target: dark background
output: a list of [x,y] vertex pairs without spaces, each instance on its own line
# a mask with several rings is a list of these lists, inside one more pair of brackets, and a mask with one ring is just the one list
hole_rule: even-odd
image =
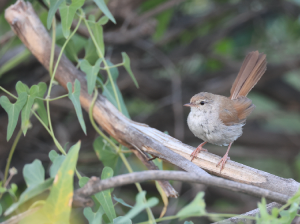
[[[126,51],[130,58],[133,72],[140,86],[138,90],[125,70],[119,69],[118,85],[122,93],[131,118],[136,121],[144,123],[161,131],[165,131],[187,144],[196,146],[202,142],[189,131],[186,121],[190,109],[182,107],[194,94],[204,91],[229,96],[230,89],[245,56],[250,51],[257,50],[266,54],[268,63],[266,73],[248,96],[257,107],[247,121],[243,134],[234,144],[229,155],[233,160],[282,177],[300,180],[300,159],[299,154],[300,138],[300,77],[299,73],[300,63],[300,5],[295,1],[261,1],[257,0],[245,1],[234,0],[228,1],[190,0],[186,1],[130,0],[110,0],[108,5],[117,22],[117,26],[110,22],[104,26],[104,35],[106,47],[106,57],[114,63],[122,62],[121,52]],[[15,94],[15,85],[18,79],[30,86],[41,81],[49,83],[49,74],[32,55],[14,63],[8,70],[4,68],[12,58],[24,52],[24,47],[11,32],[4,18],[4,9],[15,1],[2,0],[0,4],[0,85]],[[82,143],[78,166],[78,170],[83,174],[89,176],[100,174],[103,166],[95,154],[92,145],[97,135],[89,123],[87,113],[84,112],[88,136],[84,135],[78,123],[74,108],[68,97],[51,103],[51,116],[57,139],[63,145],[69,142],[69,146],[81,139]],[[174,182],[173,186],[181,195],[179,199],[171,199],[167,214],[172,215],[194,198],[198,191],[204,190],[208,211],[223,213],[243,213],[255,208],[259,199],[217,188]],[[26,137],[22,137],[13,156],[12,164],[20,173],[12,179],[20,188],[25,187],[21,173],[23,166],[37,158],[41,160],[47,169],[49,166],[48,152],[55,148],[52,139],[35,118],[31,118],[33,128],[28,131]],[[14,138],[6,142],[7,114],[0,107],[0,178],[3,178],[6,160]],[[115,189],[115,195],[134,205],[135,185],[130,185]],[[76,48],[79,58],[83,58],[87,37],[83,31],[76,35]],[[39,1],[31,1],[44,24],[48,13]],[[141,184],[149,195],[159,197],[153,181]],[[84,6],[87,14],[93,14],[97,17],[101,15],[90,0]],[[206,148],[211,152],[221,156],[225,153],[226,148],[208,144]],[[135,156],[131,155],[129,159],[135,171],[146,169]],[[54,86],[51,96],[55,97],[67,93],[61,86]],[[172,165],[164,162],[164,169],[178,169]],[[161,212],[161,206],[153,209],[156,216]],[[61,44],[63,40],[58,31],[57,44]]]

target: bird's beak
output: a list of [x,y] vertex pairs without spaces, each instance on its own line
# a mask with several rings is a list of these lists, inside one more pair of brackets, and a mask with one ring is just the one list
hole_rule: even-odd
[[193,106],[189,103],[188,104],[184,104],[184,106],[189,107]]

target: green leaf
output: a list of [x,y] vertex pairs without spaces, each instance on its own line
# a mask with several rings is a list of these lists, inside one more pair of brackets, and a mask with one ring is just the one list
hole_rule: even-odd
[[27,100],[27,93],[23,92],[18,96],[18,98],[15,104],[12,104],[6,96],[2,96],[0,99],[0,104],[8,114],[8,118],[7,137],[7,141],[9,141],[14,131],[17,124],[18,119],[20,112],[25,104]]
[[279,214],[279,209],[276,207],[275,206],[272,210],[271,214],[273,217],[277,217]]
[[93,144],[93,148],[94,148],[96,154],[101,162],[106,166],[113,168],[116,166],[119,156],[113,151],[109,143],[104,139],[100,136],[97,138],[96,138]]
[[161,219],[164,216],[167,210],[168,204],[169,203],[168,198],[165,192],[162,188],[158,182],[159,181],[155,181],[155,184],[158,191],[161,197],[164,204],[164,206],[161,212],[160,217]]
[[206,206],[203,198],[204,196],[204,192],[199,192],[193,201],[189,204],[180,210],[176,215],[182,219],[190,217],[201,216],[202,216],[206,214],[205,206]]
[[139,88],[139,86],[135,77],[131,69],[130,64],[130,59],[126,53],[124,52],[122,52],[122,54],[124,66],[126,70],[129,74],[131,77],[137,88]]
[[113,194],[113,199],[119,203],[127,207],[132,208],[134,207],[130,205],[125,202],[124,201],[123,199],[119,198],[118,198],[114,195]]
[[65,155],[59,155],[54,159],[53,163],[50,168],[50,177],[55,177],[58,171],[66,157]]
[[73,39],[74,38],[70,39],[65,48],[65,53],[68,58],[73,62],[78,62],[78,60],[79,60],[77,55],[76,46]]
[[293,203],[295,202],[299,204],[300,200],[300,187],[297,192],[290,198],[289,197],[288,203],[292,204]]
[[88,93],[91,95],[92,94],[96,84],[96,81],[98,73],[100,70],[100,65],[102,61],[102,60],[100,57],[96,62],[94,66],[91,66],[89,62],[87,60],[83,60],[80,64],[80,69],[86,74],[87,78]]
[[[55,216],[56,216],[57,220],[64,220],[63,214],[66,214],[68,217],[71,208],[71,204],[68,204],[72,201],[73,191],[73,180],[74,172],[78,157],[78,153],[80,148],[80,141],[78,143],[72,146],[69,151],[56,176],[55,177],[54,183],[49,196],[46,201],[45,207],[44,209]],[[62,208],[62,205],[69,205],[64,208]]]
[[11,186],[11,190],[15,195],[16,191],[17,193],[18,187],[15,183],[12,183]]
[[40,194],[50,188],[52,185],[54,178],[50,178],[45,181],[39,184],[31,186],[31,187],[26,189],[21,195],[18,202],[15,203],[10,206],[5,212],[5,216],[9,215],[10,214],[14,211],[21,205],[32,198]]
[[16,85],[16,90],[19,96],[22,92],[24,92],[28,94],[29,94],[29,87],[25,84],[20,81],[18,81]]
[[57,10],[64,0],[50,0],[50,6],[47,19],[47,28],[50,29],[52,22],[52,20]]
[[153,163],[161,170],[163,170],[163,163],[161,159],[156,159],[152,161],[154,162]]
[[4,187],[0,187],[0,193],[3,193],[7,191],[8,190]]
[[150,208],[158,204],[159,200],[158,199],[153,197],[148,200],[145,203],[145,197],[146,193],[147,192],[143,191],[139,193],[138,193],[136,197],[136,203],[132,209],[124,216],[121,218],[116,222],[113,223],[116,224],[123,224],[123,221],[125,221],[134,217],[142,211],[148,207]]
[[[132,224],[132,221],[129,219],[123,216],[120,216],[118,217],[113,220],[113,224]],[[122,223],[119,221],[122,220]]]
[[67,5],[65,0],[60,6],[59,9],[61,17],[61,21],[63,33],[66,39],[68,38],[70,34],[70,30],[74,16],[76,12],[79,8],[81,8],[84,3],[84,0],[72,0],[72,1],[71,5]]
[[[39,99],[35,99],[35,103],[39,104],[38,105],[37,112],[41,119],[44,123],[47,127],[48,125],[48,118],[46,109],[44,103],[44,101]],[[38,83],[39,90],[37,94],[37,97],[42,98],[44,98],[44,94],[46,93],[47,87],[46,83],[42,82]]]
[[2,206],[0,203],[0,216],[1,216],[3,211]]
[[[266,207],[266,202],[265,198],[262,198],[262,202],[260,203],[258,203],[258,208],[260,211],[260,215],[259,219],[262,221],[263,220],[268,220],[270,215],[269,215],[267,210]],[[258,214],[257,217],[258,219]]]
[[66,157],[55,178],[49,195],[43,207],[43,208],[22,220],[20,223],[38,223],[42,224],[51,223],[69,223],[69,220],[71,211],[73,195],[73,186],[74,172],[78,157],[78,153],[80,148],[80,141],[78,143],[72,146],[69,151]]
[[54,159],[60,155],[55,151],[55,150],[51,150],[48,155],[52,163],[54,160],[56,160]]
[[28,126],[31,110],[32,107],[34,103],[35,99],[38,95],[39,91],[39,86],[35,85],[34,85],[30,88],[27,101],[25,105],[22,110],[21,114],[22,122],[22,128],[24,136],[25,136],[29,126]]
[[107,7],[104,1],[105,0],[93,0],[100,9],[112,22],[116,24],[116,22],[113,16]]
[[[165,192],[162,188],[158,182],[159,181],[155,181],[155,184],[158,191],[164,204],[164,206],[161,212],[160,217],[160,218],[164,216],[167,210],[168,204],[169,203],[168,198]],[[161,170],[163,170],[163,164],[161,159],[156,159],[153,161],[156,166]]]
[[[83,187],[88,183],[89,179],[88,177],[83,177],[81,178],[80,178],[79,182],[79,186],[82,188]],[[92,200],[93,198],[94,204],[95,202],[94,208],[100,208],[103,213],[104,214],[104,211],[102,207],[100,207],[100,202],[98,200],[95,196],[91,196]],[[106,223],[109,223],[109,220],[107,216],[105,214],[103,217],[103,218]]]
[[[118,107],[118,106],[114,91],[113,90],[112,84],[109,77],[104,85],[101,79],[97,78],[103,89],[103,93],[102,93],[117,109]],[[125,116],[129,118],[129,115],[125,104],[121,93],[117,85],[117,83],[116,81],[119,75],[118,69],[115,67],[111,68],[110,69],[110,70],[115,88],[116,90],[117,96],[120,102],[121,107],[121,111]],[[113,64],[109,61],[107,59],[107,62],[109,66],[113,66]]]
[[110,19],[106,16],[102,16],[104,17],[101,17],[97,23],[102,26],[106,24],[109,20]]
[[[26,106],[28,110],[28,101],[31,106],[32,108],[32,104],[29,101],[33,101],[31,100],[29,100],[30,90],[28,86],[20,81],[18,81],[16,85],[16,90],[19,96],[22,93],[26,93],[28,97],[26,103],[21,112],[21,118],[22,122],[21,125],[23,132],[23,133],[25,136],[28,128],[27,122],[29,122],[29,119],[30,113],[26,122],[25,118],[25,116],[24,118],[26,111],[25,113],[26,108],[25,110]],[[35,90],[36,92],[36,87],[32,90]]]
[[86,186],[85,185],[89,180],[89,178],[87,177],[82,177],[81,179],[80,177],[79,184],[80,187]]
[[23,173],[24,179],[26,183],[28,188],[43,183],[45,179],[45,171],[40,160],[36,159],[30,164],[26,164],[23,169]]
[[75,109],[79,122],[84,133],[86,134],[86,128],[82,113],[82,111],[80,101],[80,83],[76,78],[74,86],[74,92],[72,92],[72,85],[69,81],[69,83],[67,83],[68,93],[69,91],[68,96],[72,102],[75,108]]
[[[96,49],[95,51],[95,46],[91,38],[90,37],[85,47],[85,55],[84,59],[88,61],[91,64],[95,64],[95,62],[99,59]],[[80,63],[82,62],[81,60]]]
[[[105,55],[105,48],[103,36],[103,29],[101,25],[101,22],[102,24],[103,20],[98,20],[100,21],[96,23],[95,21],[88,20],[91,30],[95,38],[96,42],[102,53],[102,55]],[[95,49],[94,49],[95,51],[97,50]],[[98,55],[99,57],[101,56],[99,55]]]
[[[113,219],[116,218],[116,215],[113,203],[111,198],[111,194],[110,189],[108,189],[95,194],[96,199],[99,201],[103,208],[111,223],[112,221],[113,223]],[[104,167],[104,168],[102,172],[101,179],[107,179],[113,176],[113,170],[109,167]]]
[[101,224],[102,222],[102,217],[104,213],[104,210],[100,207],[96,213],[94,213],[90,207],[86,207],[83,212],[84,216],[88,219],[89,223],[90,224]]
[[292,205],[290,206],[288,210],[284,210],[280,212],[280,216],[281,216],[283,220],[284,218],[284,222],[280,222],[283,223],[292,223],[292,222],[296,216],[297,215],[298,207],[299,207],[297,203],[292,203]]

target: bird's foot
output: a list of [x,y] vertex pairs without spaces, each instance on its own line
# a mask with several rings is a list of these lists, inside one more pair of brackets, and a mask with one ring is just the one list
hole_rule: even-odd
[[221,172],[224,168],[225,164],[229,159],[230,161],[230,156],[229,158],[227,153],[226,153],[221,160],[220,160],[216,166],[217,168],[221,163],[220,174]]
[[202,143],[194,150],[190,156],[191,157],[192,157],[191,161],[193,161],[194,158],[197,157],[198,153],[201,153],[199,152],[203,151],[207,152],[208,150],[202,147],[208,142],[204,142]]

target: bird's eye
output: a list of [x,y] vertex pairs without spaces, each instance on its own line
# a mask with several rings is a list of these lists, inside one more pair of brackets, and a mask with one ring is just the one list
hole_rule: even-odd
[[206,102],[202,101],[201,100],[200,105],[204,105],[205,103]]

